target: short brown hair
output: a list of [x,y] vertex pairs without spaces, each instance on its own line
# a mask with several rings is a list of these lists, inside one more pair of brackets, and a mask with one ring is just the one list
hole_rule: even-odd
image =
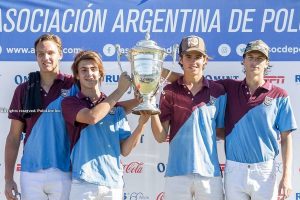
[[100,81],[103,81],[104,75],[104,69],[101,57],[97,52],[89,50],[85,50],[81,51],[75,56],[74,61],[71,68],[72,70],[75,83],[79,84],[78,83],[78,79],[77,81],[76,77],[78,74],[78,65],[80,61],[85,60],[92,60],[96,63],[99,70],[100,76],[101,76]]
[[41,35],[35,42],[34,44],[35,52],[36,55],[36,48],[39,43],[43,41],[49,41],[47,40],[53,41],[56,45],[58,49],[60,54],[62,55],[62,42],[59,36],[52,34],[49,33]]

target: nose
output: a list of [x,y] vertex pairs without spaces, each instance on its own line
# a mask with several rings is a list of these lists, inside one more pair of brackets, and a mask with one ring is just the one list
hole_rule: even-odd
[[50,59],[51,56],[49,54],[46,53],[43,55],[43,59],[46,60]]
[[87,75],[90,76],[94,75],[93,74],[93,73],[92,69],[88,69],[87,71]]

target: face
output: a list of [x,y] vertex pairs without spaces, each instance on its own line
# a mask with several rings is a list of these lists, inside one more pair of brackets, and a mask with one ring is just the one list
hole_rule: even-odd
[[184,53],[180,59],[180,62],[183,66],[184,73],[187,74],[199,75],[200,74],[202,75],[204,67],[207,62],[207,57],[201,53],[196,51],[191,51],[193,52]]
[[254,51],[246,54],[244,59],[243,62],[245,68],[246,74],[247,75],[261,75],[263,76],[265,71],[269,64],[267,59],[265,55],[259,52]]
[[37,60],[41,72],[52,72],[57,73],[59,70],[59,61],[62,57],[61,53],[60,53],[56,43],[50,40],[45,40],[47,41],[43,41],[37,44],[36,48],[36,52]]
[[99,86],[97,85],[100,84],[100,78],[101,78],[99,70],[95,61],[91,60],[83,60],[79,62],[78,67],[78,73],[76,77],[78,81],[79,80],[81,88],[84,89],[91,89]]

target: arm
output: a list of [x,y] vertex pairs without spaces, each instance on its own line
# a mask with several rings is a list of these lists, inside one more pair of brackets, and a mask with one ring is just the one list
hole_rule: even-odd
[[14,180],[13,181],[15,163],[17,158],[20,144],[20,137],[24,126],[23,122],[22,122],[18,120],[12,119],[9,133],[6,139],[5,152],[5,195],[8,200],[17,198],[13,195],[18,193],[18,189],[16,184]]
[[136,128],[133,132],[130,137],[125,140],[121,141],[121,153],[123,156],[127,156],[137,144],[140,140],[142,133],[144,130],[146,123],[148,120],[150,116],[151,115],[148,115],[142,114],[139,119],[139,122]]
[[91,109],[85,108],[81,109],[77,114],[76,119],[77,122],[89,124],[95,124],[102,119],[108,114],[111,109],[117,102],[119,100],[129,87],[131,83],[130,78],[126,73],[122,73],[119,80],[118,87],[117,89],[102,102],[96,106]]
[[224,140],[225,138],[225,128],[216,128],[216,134],[218,139]]
[[[179,77],[183,75],[179,73],[178,73],[172,71],[168,78],[167,79],[168,82],[173,82],[177,80],[178,80]],[[168,75],[170,71],[171,70],[165,69],[167,68],[162,68],[162,72],[161,76],[164,78],[166,78]]]
[[126,114],[130,114],[133,108],[135,107],[140,103],[138,99],[130,99],[132,100],[121,101],[123,102],[118,102],[118,105],[122,106],[125,110]]
[[161,122],[158,115],[152,115],[151,118],[151,126],[154,137],[157,142],[161,143],[166,141],[168,135],[169,127],[169,121],[162,123]]
[[283,195],[283,197],[289,197],[291,193],[292,189],[291,183],[292,163],[293,152],[292,151],[292,136],[289,131],[286,132],[282,132],[281,135],[281,143],[282,157],[283,169],[283,173],[278,189],[278,195]]

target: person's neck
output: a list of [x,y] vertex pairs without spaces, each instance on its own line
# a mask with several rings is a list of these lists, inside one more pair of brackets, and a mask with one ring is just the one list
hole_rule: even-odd
[[265,82],[264,78],[260,76],[248,77],[246,75],[246,84],[248,85],[251,95],[253,94],[258,87],[262,86]]
[[187,85],[193,84],[192,85],[198,84],[202,84],[202,77],[203,77],[202,75],[198,75],[190,76],[184,75],[183,78],[184,83]]
[[101,92],[99,88],[97,87],[93,88],[81,88],[81,93],[87,97],[89,97],[92,102],[93,102],[97,101],[100,97],[101,96]]
[[48,92],[53,84],[55,79],[57,78],[58,72],[44,73],[46,72],[40,72],[41,86],[46,92]]
[[196,94],[202,89],[203,85],[203,77],[202,75],[200,76],[191,76],[193,77],[185,76],[183,77],[183,81],[184,83],[192,93],[194,95]]

